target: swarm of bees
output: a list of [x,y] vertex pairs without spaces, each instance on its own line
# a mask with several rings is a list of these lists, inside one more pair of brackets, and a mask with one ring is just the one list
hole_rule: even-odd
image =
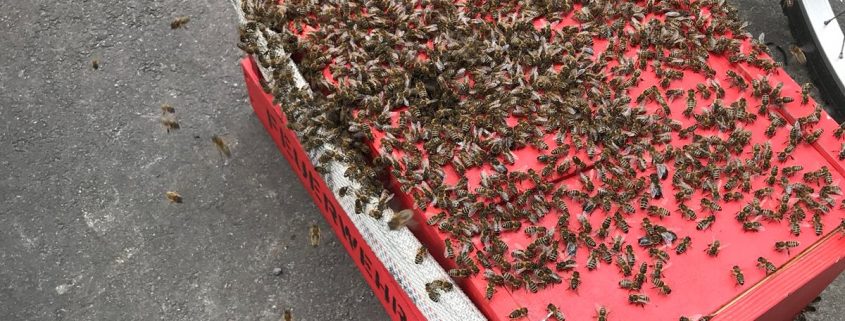
[[[649,292],[670,296],[671,288],[663,268],[676,255],[717,255],[728,246],[715,239],[692,252],[692,237],[735,223],[748,236],[782,225],[798,237],[805,222],[820,236],[825,232],[825,220],[842,194],[828,168],[805,168],[795,162],[794,150],[817,142],[824,133],[817,125],[822,110],[808,99],[810,85],[795,93],[768,77],[778,69],[762,39],[752,39],[734,9],[720,0],[685,1],[467,1],[460,3],[443,0],[403,1],[243,1],[241,5],[248,22],[241,27],[239,47],[273,72],[264,89],[276,99],[307,150],[330,143],[345,152],[327,153],[319,162],[341,161],[352,165],[344,175],[362,183],[359,189],[341,188],[343,196],[354,197],[356,212],[380,219],[388,201],[365,213],[365,204],[373,198],[388,199],[381,178],[390,177],[413,202],[414,211],[432,212],[426,223],[446,235],[444,253],[434,253],[457,263],[448,273],[453,279],[482,275],[488,281],[486,296],[490,300],[500,287],[533,293],[559,284],[575,293],[591,272],[602,265],[615,266],[622,276],[618,283],[632,305],[648,305]],[[517,166],[516,150],[535,150],[538,167]],[[411,209],[399,212],[387,221],[391,230],[405,226],[413,215]],[[758,72],[753,76],[731,70],[718,72],[714,58]],[[793,106],[814,111],[790,124],[782,111]],[[529,240],[523,249],[503,241],[502,234],[521,233]],[[308,88],[296,88],[288,60],[293,58]],[[798,240],[777,241],[773,250],[784,252],[799,248]],[[661,221],[676,214],[684,218],[689,226],[662,226]],[[436,301],[446,284],[428,283],[429,297]],[[760,256],[756,264],[768,275],[778,266]],[[738,286],[746,283],[739,263],[732,271]],[[692,87],[682,82],[691,75],[706,79]],[[554,226],[539,225],[546,215],[554,215]],[[526,317],[526,307],[511,312],[510,318]],[[601,307],[595,318],[606,321],[608,312]],[[427,250],[420,248],[414,262],[421,263]],[[645,76],[654,76],[654,83],[644,83]],[[749,129],[766,128],[759,136]],[[833,133],[841,138],[845,126]],[[724,208],[740,208],[731,214]]]

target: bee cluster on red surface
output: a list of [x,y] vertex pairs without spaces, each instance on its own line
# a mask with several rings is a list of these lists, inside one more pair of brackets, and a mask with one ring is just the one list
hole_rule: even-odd
[[[265,89],[279,102],[308,149],[330,142],[346,152],[327,150],[320,162],[340,160],[353,165],[345,175],[364,183],[348,195],[356,199],[356,210],[380,219],[392,196],[383,193],[385,176],[393,179],[432,226],[445,235],[445,257],[457,265],[448,272],[453,279],[481,275],[486,279],[488,300],[500,289],[536,291],[563,283],[559,288],[576,291],[601,264],[619,269],[618,284],[631,305],[649,305],[650,296],[669,296],[673,290],[663,268],[694,246],[711,257],[723,252],[721,240],[699,241],[697,236],[721,224],[736,224],[750,238],[777,228],[787,229],[795,237],[812,232],[817,238],[830,230],[841,193],[835,170],[796,161],[795,150],[814,145],[824,132],[816,126],[824,112],[808,98],[810,84],[794,89],[769,78],[779,70],[766,45],[745,31],[735,9],[718,0],[633,1],[316,1],[288,0],[279,5],[274,1],[242,1],[248,22],[242,26],[240,47],[274,72]],[[785,239],[769,244],[770,254],[801,249],[799,240]],[[745,285],[749,272],[732,263],[724,273],[734,277],[738,286]],[[762,256],[752,258],[763,276],[775,272],[779,266]],[[426,287],[433,301],[452,286],[439,279]],[[814,110],[790,124],[782,111],[790,107]],[[293,59],[309,88],[295,87],[289,57]],[[547,318],[563,318],[562,310],[549,303]],[[525,247],[514,247],[508,235],[528,238]],[[363,205],[372,197],[380,198],[379,206],[366,211]],[[513,318],[526,317],[529,312],[523,306],[509,315]],[[685,225],[663,223],[677,215]],[[601,306],[597,318],[607,318],[607,311]],[[391,229],[410,218],[407,212]],[[417,263],[427,250],[418,250]],[[828,135],[841,136],[842,128]]]

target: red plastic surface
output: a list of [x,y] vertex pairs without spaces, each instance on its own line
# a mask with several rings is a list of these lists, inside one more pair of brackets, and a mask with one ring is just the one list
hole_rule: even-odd
[[[716,320],[788,320],[845,267],[842,262],[845,244],[831,229],[843,216],[843,210],[837,207],[822,218],[827,228],[821,238],[813,234],[811,225],[804,223],[800,237],[791,236],[787,223],[764,222],[764,233],[744,232],[733,217],[745,202],[723,203],[716,222],[711,229],[699,231],[680,217],[670,194],[675,191],[668,180],[662,182],[666,196],[661,203],[651,203],[669,209],[674,215],[660,220],[652,218],[654,223],[669,227],[681,237],[689,235],[693,238],[692,248],[684,255],[674,255],[673,248],[663,248],[673,256],[664,270],[664,279],[672,288],[672,294],[664,297],[649,287],[643,290],[652,300],[644,308],[627,304],[627,292],[618,288],[617,282],[621,277],[615,266],[601,264],[596,271],[588,271],[582,266],[578,267],[583,283],[577,292],[567,290],[565,284],[546,288],[535,294],[522,290],[512,292],[501,287],[492,301],[485,300],[484,293],[487,283],[481,274],[457,281],[490,320],[507,320],[507,314],[518,307],[528,307],[530,320],[539,320],[545,317],[545,305],[552,302],[564,309],[569,320],[589,320],[595,318],[595,309],[599,304],[608,308],[611,320],[675,320],[681,315],[694,317],[717,313]],[[772,161],[777,166],[802,165],[805,169],[794,176],[792,181],[800,181],[801,173],[827,166],[833,170],[836,184],[841,185],[845,167],[837,158],[841,142],[828,134],[839,125],[823,114],[822,120],[813,128],[824,128],[827,134],[812,145],[800,144],[787,162]],[[440,212],[430,205],[424,210],[415,207],[412,195],[417,187],[412,187],[402,194],[399,182],[393,181],[393,189],[402,203],[417,210],[418,223],[413,230],[445,268],[454,267],[454,263],[444,258],[444,240],[449,237],[437,229],[422,222]],[[741,91],[731,87],[724,71],[735,70],[749,83],[765,75],[764,71],[754,67],[730,64],[725,56],[711,56],[707,64],[716,70],[718,83],[727,91],[723,101],[730,103],[742,96],[748,101],[748,112],[756,113],[760,100],[751,96],[751,88]],[[812,112],[815,103],[801,104],[800,87],[780,69],[767,76],[772,86],[783,83],[782,94],[796,98],[784,108],[769,107],[771,111],[793,123],[800,117]],[[790,126],[780,129],[772,139],[762,134],[771,123],[763,114],[757,121],[742,128],[754,133],[751,142],[743,152],[749,154],[752,145],[770,142],[776,154],[785,148]],[[537,161],[537,151],[528,148],[514,151],[515,163],[507,166],[509,170],[542,170],[543,165]],[[636,244],[636,236],[641,235],[639,222],[646,214],[639,210],[626,219],[633,228],[626,242],[634,244],[641,262],[649,256]],[[669,88],[689,89],[707,81],[702,75],[686,71],[682,81],[674,81]],[[670,102],[671,116],[685,127],[695,122],[681,115],[686,103],[683,97]],[[629,94],[634,97],[658,82],[650,68],[643,75],[638,87],[630,90]],[[471,191],[478,186],[484,172],[493,172],[492,168],[469,169],[465,174]],[[578,188],[582,185],[573,171],[550,178],[552,182]],[[520,233],[509,233],[502,237],[513,249],[523,248],[531,241]],[[782,269],[768,277],[756,265],[757,256],[764,256]],[[797,240],[802,244],[789,254],[774,251],[774,241]],[[706,256],[703,249],[714,240],[719,240],[723,246],[718,258]],[[746,284],[738,287],[730,272],[732,265],[739,265],[745,274]],[[455,184],[462,177],[448,165],[444,170],[446,184]],[[374,129],[373,151],[384,152],[380,144],[385,134]],[[590,216],[593,227],[600,225],[606,214],[599,209]],[[552,228],[557,217],[554,210],[539,223]],[[715,98],[703,99],[698,95],[697,113],[711,104]],[[682,147],[691,141],[673,134],[672,146]],[[696,134],[726,137],[731,133],[699,130]],[[765,177],[755,177],[752,191],[766,186]],[[607,41],[597,39],[594,46],[597,56]],[[658,113],[659,106],[654,102],[643,106],[653,113]],[[592,165],[584,150],[575,155]],[[595,179],[595,170],[589,165],[584,173]],[[577,255],[582,263],[587,254],[582,247]],[[577,216],[579,205],[572,203],[568,207]],[[775,200],[763,203],[763,208],[773,208]],[[688,204],[697,204],[701,196],[696,194]],[[694,205],[700,217],[710,214]],[[573,21],[564,19],[554,28],[559,28]],[[554,149],[554,137],[547,137],[547,143]],[[336,83],[327,68],[324,73],[329,80]],[[574,217],[569,226],[576,230],[578,224]],[[533,187],[529,184],[519,186],[524,191]],[[394,152],[393,157],[400,158],[409,156]],[[742,51],[748,51],[749,43],[744,42]],[[546,22],[539,18],[534,24],[540,25]],[[628,52],[630,58],[637,52],[633,49]],[[396,120],[401,110],[392,115]],[[620,233],[614,229],[610,236]],[[502,199],[489,199],[495,203]]]
[[[627,303],[627,292],[618,288],[617,283],[621,277],[615,266],[602,266],[594,272],[578,267],[583,284],[577,293],[566,289],[566,284],[546,288],[535,294],[522,290],[507,293],[509,301],[498,300],[505,290],[500,288],[492,303],[483,297],[486,280],[477,276],[461,281],[462,286],[491,320],[507,320],[507,314],[517,307],[529,307],[529,320],[540,320],[546,316],[545,307],[550,302],[562,307],[570,320],[588,320],[595,317],[595,308],[601,304],[611,311],[611,320],[674,320],[683,315],[695,318],[719,312],[715,320],[788,320],[815,296],[798,292],[819,293],[827,283],[818,280],[828,280],[843,270],[839,263],[845,252],[845,244],[832,238],[825,239],[825,246],[838,249],[824,253],[801,252],[812,245],[822,244],[805,220],[800,237],[791,236],[787,223],[764,222],[764,233],[744,232],[733,216],[746,202],[725,203],[716,223],[707,231],[696,231],[694,222],[683,222],[669,193],[675,191],[668,180],[662,183],[667,197],[655,204],[669,209],[674,215],[654,223],[669,227],[681,237],[689,235],[693,238],[693,248],[683,255],[675,256],[672,248],[663,248],[673,256],[664,271],[664,279],[672,288],[672,295],[662,296],[654,289],[645,289],[642,293],[648,294],[652,301],[643,308]],[[828,140],[833,137],[825,136],[813,145],[800,144],[785,162],[772,161],[777,166],[801,165],[805,168],[790,180],[801,181],[801,173],[827,166],[834,170],[834,183],[842,183],[843,167],[834,157],[838,154],[839,142],[834,153]],[[708,64],[717,71],[719,84],[727,91],[723,101],[730,103],[742,96],[748,101],[748,112],[756,113],[759,99],[752,96],[750,87],[741,91],[731,87],[728,79],[724,77],[726,70],[736,70],[748,83],[764,75],[763,71],[752,67],[736,68],[724,56],[712,56]],[[813,112],[813,100],[801,107],[800,86],[779,70],[767,77],[773,87],[783,81],[783,95],[795,97],[795,102],[780,109],[771,106],[770,110],[792,123],[800,116],[794,110]],[[750,154],[752,145],[770,143],[775,153],[782,151],[787,144],[790,125],[778,130],[772,139],[762,134],[771,123],[762,113],[755,122],[742,128],[755,133],[743,153]],[[422,224],[415,230],[447,268],[454,264],[443,258],[443,241],[449,237],[433,227]],[[520,157],[509,169],[541,168],[534,151],[524,149],[513,152]],[[696,122],[681,115],[686,103],[685,99],[679,98],[670,103],[671,117],[686,127]],[[686,71],[683,81],[673,82],[670,88],[689,89],[707,81],[702,75]],[[783,269],[769,279],[756,265],[758,256],[765,257]],[[531,240],[521,233],[509,233],[502,236],[512,249],[525,248]],[[831,227],[837,225],[843,216],[843,211],[837,207],[823,218],[826,233],[832,233]],[[652,72],[646,72],[638,87],[628,92],[634,97],[658,82]],[[774,251],[774,242],[783,240],[797,240],[802,244],[789,254]],[[708,257],[703,250],[714,240],[722,242],[722,251],[717,258]],[[738,287],[730,271],[734,264],[743,269],[746,284]],[[571,174],[555,178],[559,184],[581,187],[579,179]],[[823,113],[824,119],[814,128],[825,128],[828,133],[838,126]],[[646,214],[639,211],[627,219],[633,230],[639,229],[639,222]],[[696,134],[727,138],[730,133],[699,129]],[[599,226],[606,215],[597,210],[590,218],[593,227]],[[540,222],[552,230],[557,216],[553,211]],[[711,105],[716,95],[709,99],[698,98],[697,113]],[[440,211],[430,207],[418,213],[421,222]],[[690,143],[691,139],[681,139],[675,132],[671,144],[678,148]],[[762,176],[753,178],[752,191],[767,186]],[[471,182],[482,172],[491,168],[466,172]],[[447,183],[456,181],[460,177],[447,168]],[[413,206],[412,197],[403,194],[399,197],[409,208]],[[652,113],[659,113],[659,105],[652,103],[644,105]],[[374,150],[380,150],[378,141],[382,133],[375,131]],[[647,253],[635,245],[639,258],[648,258]],[[581,262],[589,254],[582,247],[578,254]],[[584,171],[595,180],[595,170],[589,167]],[[710,213],[694,206],[702,218]],[[764,208],[773,209],[777,200],[771,200]],[[766,302],[770,305],[747,304],[751,300]],[[580,205],[568,204],[574,215]],[[697,204],[701,196],[694,194],[691,204]],[[605,45],[602,40],[596,40],[595,48]],[[578,229],[574,219],[570,224],[572,230]],[[393,157],[405,157],[395,152]],[[634,231],[630,235],[642,235]],[[837,204],[841,197],[836,195]]]

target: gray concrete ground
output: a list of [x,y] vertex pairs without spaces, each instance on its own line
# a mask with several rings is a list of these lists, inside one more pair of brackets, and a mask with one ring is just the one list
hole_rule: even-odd
[[[0,320],[279,320],[284,309],[292,307],[296,320],[384,320],[384,312],[286,164],[249,108],[239,66],[234,13],[227,0],[181,1],[110,0],[54,1],[0,1],[0,185]],[[755,34],[765,30],[767,39],[787,46],[792,40],[777,6],[772,0],[751,0],[738,3]],[[845,278],[840,277],[825,293],[818,312],[807,315],[810,320],[843,320],[845,313]],[[182,129],[168,135],[158,123],[160,103],[175,105]],[[231,143],[233,158],[226,160],[211,146],[210,136],[218,133]],[[307,245],[307,227],[314,221],[323,228],[323,243],[316,249]],[[192,17],[185,30],[170,30],[169,21],[178,14]],[[185,204],[169,204],[162,194],[169,189],[181,192]],[[807,79],[802,68],[792,65],[787,69],[799,82]],[[91,70],[92,59],[100,59],[100,70]],[[283,269],[279,277],[272,274],[274,267]]]

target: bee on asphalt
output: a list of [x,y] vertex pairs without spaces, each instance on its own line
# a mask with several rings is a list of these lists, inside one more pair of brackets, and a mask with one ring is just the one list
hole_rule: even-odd
[[732,268],[731,272],[735,278],[738,285],[744,285],[745,281],[744,276],[739,266],[735,265]]
[[217,135],[213,135],[212,138],[212,142],[213,142],[220,153],[227,157],[231,156],[230,148],[229,147],[223,139]]
[[184,27],[190,20],[190,17],[186,16],[179,16],[174,19],[170,24],[171,29],[176,29]]
[[522,307],[515,310],[510,313],[508,317],[511,319],[519,319],[527,317],[528,313],[528,309],[526,307]]
[[775,265],[763,257],[758,257],[757,262],[757,266],[760,268],[764,269],[766,273],[766,275],[769,275],[775,272],[777,269]]
[[99,61],[98,59],[94,59],[93,61],[92,59],[92,67],[94,70],[98,70],[100,65]]
[[427,248],[424,246],[420,246],[416,253],[414,262],[416,263],[414,264],[421,264],[423,261],[425,257],[428,252]]
[[679,243],[676,247],[675,250],[676,254],[680,255],[681,254],[685,253],[690,246],[691,244],[691,237],[687,236],[686,235]]
[[179,123],[175,118],[166,116],[162,116],[160,119],[161,124],[163,125],[168,133],[172,130],[176,130],[180,129],[180,125]]
[[720,242],[717,240],[712,243],[708,245],[707,249],[705,251],[709,256],[713,256],[713,257],[717,256],[720,250]]
[[388,222],[388,227],[392,230],[396,230],[402,227],[407,225],[411,220],[413,216],[413,211],[410,209],[404,209],[395,213],[393,216]]
[[630,294],[628,298],[629,303],[636,305],[643,306],[649,302],[649,297],[643,294]]
[[701,220],[697,223],[696,228],[698,230],[704,230],[708,228],[714,223],[716,219],[716,215],[709,215]]
[[779,252],[781,252],[785,251],[789,254],[790,249],[794,248],[799,246],[801,244],[797,241],[777,241],[775,244],[775,250]]
[[179,193],[172,191],[168,191],[164,194],[166,194],[166,198],[172,203],[182,203],[183,199],[181,195]]
[[321,232],[319,226],[315,224],[312,224],[309,229],[309,238],[310,244],[313,248],[319,246],[321,237]]
[[798,46],[794,44],[792,45],[791,45],[789,50],[795,60],[800,64],[805,64],[807,60],[806,56],[802,49]]
[[162,115],[171,114],[175,113],[175,109],[172,105],[165,103],[163,104],[162,104],[160,108],[162,112]]
[[283,317],[284,321],[292,321],[293,319],[292,315],[292,311],[289,309],[285,309],[284,312]]

